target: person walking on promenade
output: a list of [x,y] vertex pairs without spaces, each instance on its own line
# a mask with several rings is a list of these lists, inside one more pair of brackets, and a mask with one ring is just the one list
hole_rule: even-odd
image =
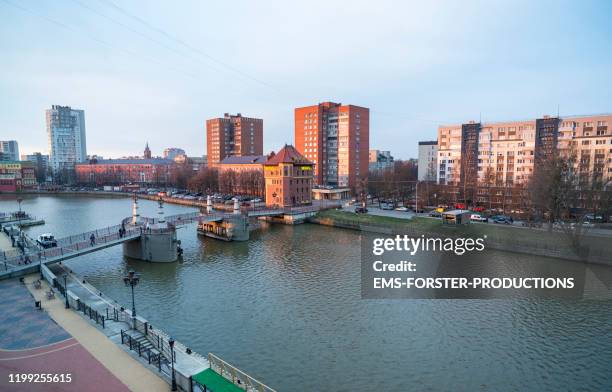
[[95,245],[95,236],[93,232],[90,237],[90,245],[93,246]]

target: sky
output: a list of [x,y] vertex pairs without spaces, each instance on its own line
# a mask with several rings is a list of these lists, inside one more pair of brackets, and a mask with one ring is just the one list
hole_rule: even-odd
[[326,101],[370,107],[370,149],[390,150],[397,159],[416,157],[418,140],[435,140],[438,125],[476,120],[489,121],[534,118],[547,114],[576,115],[612,112],[612,1],[334,1],[210,1],[62,0],[48,1],[0,0],[0,140],[18,140],[21,154],[47,150],[45,110],[55,103],[85,110],[88,153],[111,157],[142,154],[146,141],[156,156],[166,147],[184,148],[189,156],[205,155],[205,119],[236,113],[264,119],[264,152],[275,150],[294,140],[293,109]]

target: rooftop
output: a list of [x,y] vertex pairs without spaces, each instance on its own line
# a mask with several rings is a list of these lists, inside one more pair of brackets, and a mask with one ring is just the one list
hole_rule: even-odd
[[223,159],[219,164],[265,164],[267,157],[266,155],[250,155],[248,156],[229,156]]
[[173,163],[173,161],[168,159],[163,158],[159,158],[141,159],[136,158],[132,159],[114,159],[94,160],[84,163],[80,164],[94,164],[105,165],[126,164],[148,164],[167,165]]
[[302,155],[291,145],[285,145],[279,152],[269,158],[265,163],[267,165],[276,165],[282,163],[309,164],[312,165],[313,163],[308,160]]

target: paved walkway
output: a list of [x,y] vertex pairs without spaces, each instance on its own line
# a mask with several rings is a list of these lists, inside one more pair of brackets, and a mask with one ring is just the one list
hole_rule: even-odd
[[[168,384],[154,373],[146,368],[110,340],[99,330],[73,310],[64,308],[64,303],[61,297],[47,301],[45,293],[49,289],[44,281],[42,289],[35,289],[31,283],[39,278],[36,273],[25,278],[26,285],[35,298],[42,301],[42,306],[53,320],[68,333],[72,336],[76,343],[97,362],[98,366],[109,373],[109,379],[115,379],[122,387],[115,388],[107,382],[102,383],[102,390],[120,391],[124,390],[139,391],[166,391],[170,389]],[[83,390],[96,390],[89,383]],[[94,370],[83,368],[87,373]]]
[[3,232],[4,231],[0,232],[0,251],[9,251],[13,249],[10,238]]

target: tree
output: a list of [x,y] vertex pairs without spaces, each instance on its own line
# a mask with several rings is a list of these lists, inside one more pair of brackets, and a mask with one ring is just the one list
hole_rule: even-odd
[[187,185],[190,191],[198,192],[206,194],[210,194],[219,191],[219,175],[217,169],[207,168],[201,168],[196,174],[196,175],[190,178]]

